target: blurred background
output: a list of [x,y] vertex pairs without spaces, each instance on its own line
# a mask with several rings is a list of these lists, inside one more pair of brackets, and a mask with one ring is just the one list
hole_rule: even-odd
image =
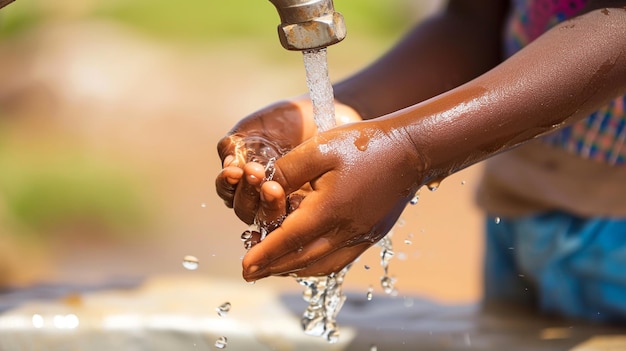
[[[244,252],[239,236],[245,227],[221,202],[214,190],[214,178],[221,168],[215,149],[218,140],[243,116],[276,100],[303,93],[306,89],[301,54],[283,50],[275,33],[279,15],[267,0],[220,1],[210,0],[165,1],[161,0],[19,0],[0,11],[0,287],[19,287],[42,283],[96,283],[110,280],[173,274],[204,276],[240,281],[240,260]],[[442,301],[472,302],[480,297],[480,269],[482,249],[482,218],[472,202],[480,166],[465,170],[444,181],[439,191],[423,194],[418,205],[408,208],[393,236],[397,255],[389,267],[401,294],[417,294]],[[361,68],[388,48],[415,22],[438,8],[440,1],[380,0],[335,1],[335,8],[345,16],[348,34],[343,42],[328,49],[331,78],[335,81]],[[376,247],[365,254],[349,275],[345,286],[354,290],[377,286],[381,274]],[[271,278],[259,283],[286,289],[301,289],[292,279]],[[186,271],[181,265],[184,255],[195,255],[201,264],[195,272]]]

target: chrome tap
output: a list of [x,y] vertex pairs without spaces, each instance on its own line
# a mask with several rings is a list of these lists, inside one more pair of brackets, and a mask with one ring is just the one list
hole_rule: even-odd
[[334,10],[333,0],[269,0],[277,9],[282,23],[278,27],[278,33],[280,41],[283,47],[288,50],[297,50],[302,51],[322,48],[339,42],[345,38],[346,32],[344,20],[342,15]]

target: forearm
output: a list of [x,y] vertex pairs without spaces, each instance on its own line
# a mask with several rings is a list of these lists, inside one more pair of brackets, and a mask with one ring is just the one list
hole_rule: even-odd
[[470,5],[456,6],[454,1],[440,14],[418,25],[399,43],[376,62],[346,80],[335,85],[335,95],[338,100],[355,108],[366,119],[378,117],[412,105],[451,89],[464,83],[493,67],[500,61],[501,22],[505,9],[499,0],[495,4],[486,1]]
[[384,122],[403,125],[425,162],[423,168],[428,173],[426,181],[442,178],[453,172],[570,122],[583,118],[611,100],[626,93],[626,8],[613,8],[594,11],[559,24],[512,57],[483,75],[453,90],[386,118]]

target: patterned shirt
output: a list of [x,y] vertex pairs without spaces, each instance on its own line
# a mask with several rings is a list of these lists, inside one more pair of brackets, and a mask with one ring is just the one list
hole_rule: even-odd
[[[548,143],[565,149],[582,157],[613,165],[626,166],[626,95],[613,100],[607,105],[596,111],[586,118],[567,127],[544,136],[543,140]],[[556,24],[579,14],[586,5],[587,0],[512,0],[512,11],[507,25],[505,39],[505,56],[510,56],[535,39]]]

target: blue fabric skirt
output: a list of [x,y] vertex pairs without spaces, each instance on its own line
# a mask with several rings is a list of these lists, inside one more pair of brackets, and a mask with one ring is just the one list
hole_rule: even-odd
[[535,304],[544,312],[569,317],[605,322],[626,322],[626,219],[587,219],[560,212],[552,212],[543,214],[516,218],[487,219],[486,250],[484,273],[486,301],[507,302]]

